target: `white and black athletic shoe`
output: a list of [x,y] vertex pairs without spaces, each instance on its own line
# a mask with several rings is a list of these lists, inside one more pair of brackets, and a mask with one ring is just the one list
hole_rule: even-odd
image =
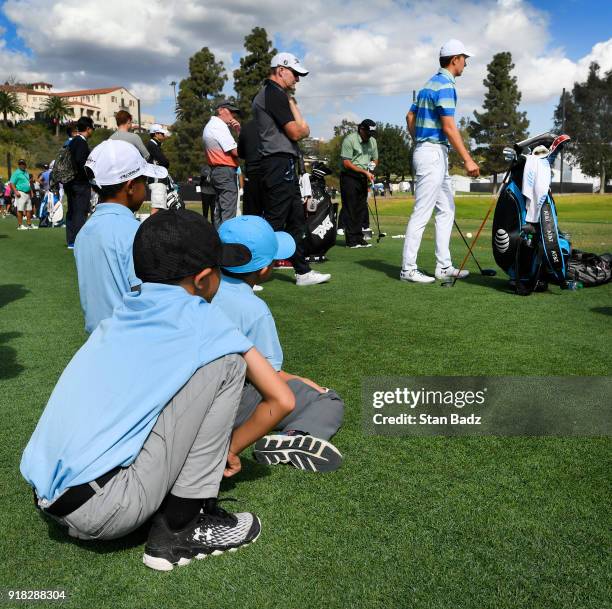
[[210,555],[219,555],[227,551],[234,552],[241,546],[250,544],[257,539],[261,531],[261,524],[257,516],[251,513],[230,513],[219,507],[215,500],[207,500],[201,513],[186,527],[179,531],[173,531],[168,527],[165,517],[160,513],[155,515],[146,545],[143,561],[146,566],[159,571],[170,571],[176,566],[188,565],[192,559],[203,559]]
[[290,464],[299,469],[310,472],[329,472],[338,469],[342,462],[342,455],[332,443],[309,435],[267,435],[257,441],[254,447],[253,455],[257,462],[268,465],[276,465],[280,463]]

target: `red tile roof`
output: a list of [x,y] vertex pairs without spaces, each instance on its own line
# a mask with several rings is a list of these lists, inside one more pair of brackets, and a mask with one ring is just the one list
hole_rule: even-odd
[[118,86],[116,87],[102,88],[96,89],[92,89],[80,90],[64,92],[56,92],[55,94],[63,97],[70,96],[80,96],[96,94],[106,94],[123,88],[125,87]]

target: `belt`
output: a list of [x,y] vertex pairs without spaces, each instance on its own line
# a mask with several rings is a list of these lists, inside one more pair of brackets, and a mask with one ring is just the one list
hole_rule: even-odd
[[[60,518],[64,517],[76,510],[89,500],[96,492],[89,482],[67,489],[61,496],[48,507],[42,510],[47,513]],[[118,466],[93,481],[102,489],[122,468]]]

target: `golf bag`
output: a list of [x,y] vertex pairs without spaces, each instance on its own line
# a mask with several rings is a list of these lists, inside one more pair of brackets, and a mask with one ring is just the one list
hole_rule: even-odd
[[64,224],[63,218],[64,214],[63,207],[58,195],[52,191],[47,191],[42,199],[39,211],[39,228],[46,228],[59,227]]
[[174,182],[172,178],[168,174],[168,187],[166,203],[167,209],[174,209],[176,210],[185,208],[185,204],[183,199],[180,193],[180,188],[178,184]]
[[555,202],[549,190],[541,205],[538,222],[527,223],[527,202],[522,192],[523,176],[527,156],[538,147],[546,146],[546,151],[540,148],[551,167],[559,150],[570,137],[563,135],[558,137],[550,133],[545,133],[513,145],[513,149],[508,148],[504,150],[505,157],[511,161],[494,213],[492,237],[492,245],[495,261],[509,276],[515,287],[516,293],[525,295],[545,289],[550,281],[565,287],[567,280],[567,273],[571,252],[571,244],[568,237],[559,230]]
[[595,287],[609,282],[612,278],[612,255],[608,254],[598,255],[584,252],[574,249],[572,252],[567,271],[567,279],[573,281],[580,281],[584,287]]
[[325,176],[331,174],[331,170],[322,162],[313,162],[310,181],[312,196],[305,207],[305,211],[307,230],[307,236],[304,243],[305,254],[311,262],[323,261],[326,253],[335,244],[337,230],[336,223],[338,204],[333,204],[329,194],[326,189]]

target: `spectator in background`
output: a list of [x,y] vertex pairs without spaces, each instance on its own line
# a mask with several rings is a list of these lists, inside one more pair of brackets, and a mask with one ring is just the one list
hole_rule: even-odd
[[214,223],[217,230],[223,222],[236,216],[238,200],[238,185],[236,173],[238,166],[238,157],[237,144],[231,132],[230,127],[238,134],[240,133],[240,124],[237,118],[239,111],[238,107],[229,102],[223,102],[217,106],[216,115],[211,117],[203,130],[203,138],[207,162],[211,169],[211,182],[216,194],[214,214]]
[[[171,134],[159,124],[154,124],[149,128],[150,139],[146,147],[150,155],[148,159],[150,163],[169,169],[170,163],[162,150],[163,143]],[[167,208],[167,196],[169,183],[168,178],[162,180],[154,179],[149,179],[149,188],[151,192],[151,215],[155,214],[158,210]]]
[[216,192],[211,183],[211,169],[207,164],[201,167],[200,178],[200,191],[202,203],[202,216],[207,219],[210,215],[210,221],[212,224],[214,220],[213,216],[216,196]]
[[125,110],[121,110],[116,113],[115,118],[117,125],[117,130],[111,135],[109,139],[120,140],[128,142],[136,147],[145,160],[149,160],[150,154],[149,150],[147,149],[142,140],[136,133],[132,133],[131,130],[133,127],[133,118],[131,114]]
[[263,215],[263,195],[261,177],[261,153],[259,149],[260,143],[257,122],[253,119],[244,125],[241,129],[238,141],[238,156],[245,161],[243,201],[243,215]]
[[[38,229],[39,228],[31,223],[32,217],[31,186],[30,175],[26,168],[26,163],[25,159],[19,159],[18,163],[18,167],[11,176],[9,182],[10,187],[15,197],[15,201],[17,209],[18,230]],[[25,212],[26,218],[26,226],[23,225],[23,216]]]
[[90,151],[87,141],[93,133],[94,129],[93,120],[89,117],[83,116],[78,119],[76,126],[77,133],[68,144],[76,174],[73,180],[64,185],[68,201],[68,207],[66,217],[66,237],[68,249],[74,249],[74,244],[77,234],[85,223],[90,207],[91,189],[85,169],[85,164],[89,155]]
[[340,180],[342,207],[344,211],[344,223],[346,246],[350,248],[356,248],[371,247],[364,239],[362,228],[369,226],[367,203],[368,190],[374,179],[373,171],[378,162],[378,149],[375,137],[376,131],[376,123],[370,119],[364,119],[358,126],[357,132],[349,133],[343,140],[341,149],[342,169]]

